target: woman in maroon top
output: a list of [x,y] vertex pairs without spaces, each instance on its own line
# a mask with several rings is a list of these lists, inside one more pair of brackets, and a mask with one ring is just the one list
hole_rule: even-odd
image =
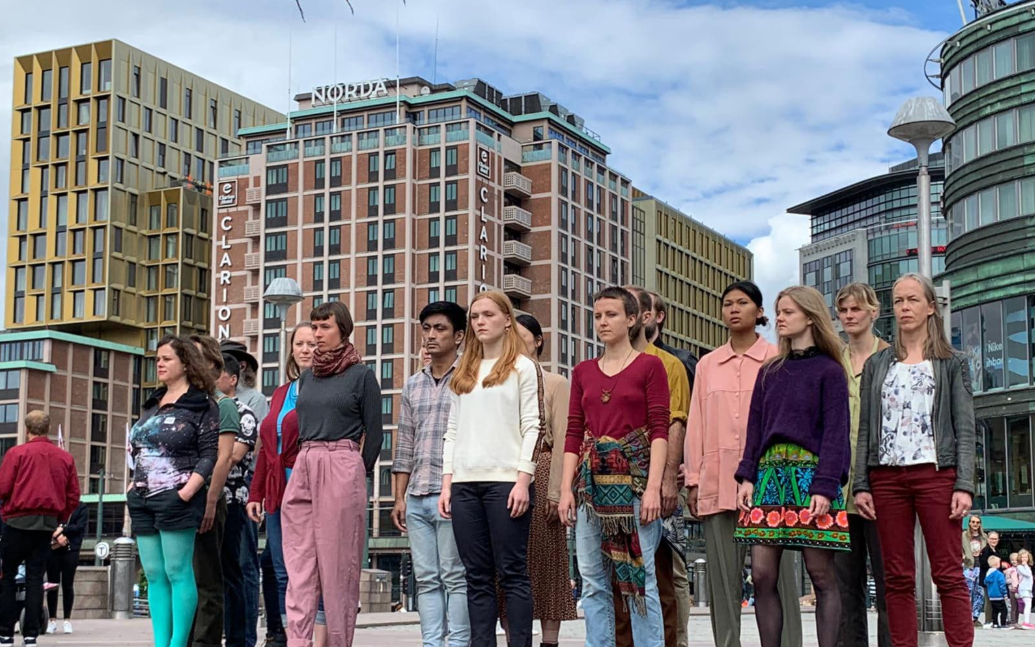
[[631,614],[633,639],[635,647],[664,647],[663,622],[653,555],[661,539],[661,481],[666,461],[669,418],[669,390],[664,366],[659,358],[637,352],[630,343],[643,326],[634,296],[623,288],[609,287],[595,296],[594,313],[596,334],[606,347],[600,359],[583,361],[573,371],[559,515],[567,526],[575,525],[578,564],[583,581],[583,606],[586,615],[587,647],[602,647],[615,645],[615,624],[611,570],[606,564],[613,563],[618,587],[635,612]]

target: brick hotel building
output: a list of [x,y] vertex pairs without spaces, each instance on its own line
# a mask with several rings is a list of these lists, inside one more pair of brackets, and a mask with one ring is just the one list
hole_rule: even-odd
[[[331,299],[346,302],[356,321],[354,342],[381,381],[386,429],[382,458],[372,486],[372,553],[406,545],[390,541],[390,467],[399,394],[421,346],[417,317],[424,304],[444,298],[466,306],[477,290],[501,287],[519,309],[536,316],[547,332],[544,365],[565,375],[579,361],[600,352],[593,336],[591,296],[605,285],[630,281],[631,181],[608,165],[609,150],[578,116],[538,92],[508,96],[481,80],[436,85],[417,77],[399,82],[399,96],[391,80],[323,89],[296,97],[299,107],[287,123],[241,129],[246,154],[222,160],[218,167],[216,240],[213,249],[213,330],[221,337],[245,341],[262,361],[262,389],[270,394],[278,383],[279,320],[276,308],[262,302],[262,292],[274,278],[286,276],[299,282],[306,300],[289,312],[289,326],[306,318],[313,307]],[[350,98],[346,103],[318,105],[336,94]],[[398,554],[377,562],[391,571]]]

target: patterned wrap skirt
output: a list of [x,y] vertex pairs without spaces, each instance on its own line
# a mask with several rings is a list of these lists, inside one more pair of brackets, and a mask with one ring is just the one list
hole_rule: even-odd
[[[570,584],[569,567],[569,556],[566,527],[558,521],[552,522],[547,520],[546,511],[552,505],[548,500],[548,493],[551,459],[551,449],[544,446],[538,458],[534,482],[536,502],[531,521],[527,560],[533,595],[534,619],[550,621],[565,621],[578,619],[577,611]],[[506,619],[505,596],[497,581],[497,598],[499,617]]]
[[818,464],[818,456],[794,444],[776,444],[768,449],[759,462],[751,512],[740,511],[734,540],[739,543],[771,545],[793,549],[816,548],[844,551],[850,551],[849,523],[842,489],[840,490],[828,513],[814,517],[808,512],[811,501],[810,489]]

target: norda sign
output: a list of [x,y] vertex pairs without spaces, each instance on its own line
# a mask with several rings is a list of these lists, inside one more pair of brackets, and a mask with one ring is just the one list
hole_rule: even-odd
[[386,78],[377,80],[352,83],[343,83],[314,87],[312,91],[312,102],[313,106],[347,102],[357,100],[377,98],[387,96],[388,92],[386,85]]

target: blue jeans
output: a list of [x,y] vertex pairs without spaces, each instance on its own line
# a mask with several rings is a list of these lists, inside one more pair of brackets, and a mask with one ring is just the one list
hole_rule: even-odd
[[438,515],[438,494],[422,496],[407,496],[406,519],[417,591],[417,599],[423,647],[443,647],[448,630],[450,647],[467,647],[470,640],[470,629],[465,571],[457,549],[451,521]]
[[[615,618],[612,588],[612,570],[610,564],[606,562],[602,550],[602,536],[600,520],[587,516],[584,507],[579,507],[577,514],[576,531],[576,547],[579,571],[583,582],[582,601],[586,624],[586,647],[614,647],[616,642]],[[646,575],[645,589],[647,614],[642,616],[633,609],[631,618],[634,647],[664,647],[664,623],[656,577],[654,555],[662,536],[662,527],[660,519],[645,526],[639,524],[640,505],[637,500],[634,509]]]
[[246,517],[241,537],[241,560],[244,590],[245,647],[255,647],[257,640],[257,635],[260,581],[259,574],[259,557],[257,547],[258,526]]
[[224,574],[224,596],[223,623],[226,640],[226,647],[253,647],[254,643],[247,645],[247,585],[244,577],[245,557],[242,553],[246,542],[241,538],[246,532],[246,524],[252,523],[247,517],[244,506],[232,502],[227,505],[227,515],[221,552]]

